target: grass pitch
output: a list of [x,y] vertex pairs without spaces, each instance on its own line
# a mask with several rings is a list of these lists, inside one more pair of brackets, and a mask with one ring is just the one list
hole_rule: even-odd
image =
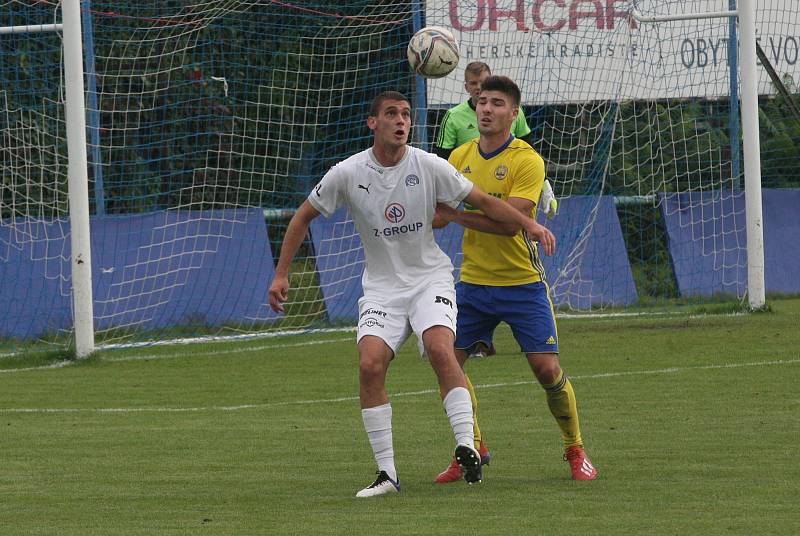
[[360,420],[356,355],[352,332],[230,343],[150,347],[100,352],[86,361],[42,369],[60,358],[18,356],[0,358],[0,534],[434,534],[799,534],[797,492],[800,476],[794,447],[800,434],[800,299],[771,301],[772,312],[747,315],[665,316],[565,319],[559,323],[562,364],[574,381],[586,447],[600,474],[595,482],[573,482],[561,457],[560,436],[542,394],[506,327],[498,331],[498,356],[467,362],[467,369],[478,391],[480,424],[494,457],[481,485],[431,483],[449,461],[453,442],[429,365],[417,358],[414,344],[407,344],[390,369],[388,384],[393,406],[396,461],[403,489],[400,494],[368,500],[354,499],[354,493],[373,479],[374,461]]

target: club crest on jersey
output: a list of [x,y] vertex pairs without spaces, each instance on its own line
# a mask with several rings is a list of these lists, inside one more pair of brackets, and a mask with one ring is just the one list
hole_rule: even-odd
[[411,174],[412,175],[408,175],[405,179],[405,183],[407,187],[412,187],[418,185],[420,181],[418,176]]
[[507,166],[503,165],[501,165],[496,168],[495,169],[494,174],[496,179],[499,180],[504,180],[508,174],[508,170]]
[[405,216],[405,210],[403,206],[398,203],[392,203],[386,208],[385,212],[385,216],[388,221],[392,223],[398,223],[402,221]]

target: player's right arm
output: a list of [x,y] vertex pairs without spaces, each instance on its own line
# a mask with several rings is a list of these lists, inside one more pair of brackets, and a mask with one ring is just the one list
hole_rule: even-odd
[[288,226],[283,240],[274,278],[269,290],[269,299],[270,307],[276,312],[284,312],[283,303],[287,300],[289,284],[288,279],[290,264],[306,236],[311,222],[315,218],[320,215],[330,217],[335,210],[344,203],[344,187],[348,174],[345,170],[348,166],[352,166],[351,160],[347,159],[331,168],[314,188],[309,196],[301,205],[295,213]]
[[439,130],[432,152],[445,160],[448,160],[450,155],[455,147],[456,143],[456,134],[455,129],[451,120],[451,116],[452,108],[446,112],[441,124]]
[[269,304],[273,311],[283,313],[284,309],[283,304],[288,298],[289,281],[288,280],[290,264],[306,236],[312,220],[321,214],[307,199],[299,208],[292,218],[287,228],[282,244],[274,278],[269,289]]
[[520,105],[517,117],[512,124],[511,131],[515,138],[519,139],[533,146],[533,133],[527,122],[523,108]]

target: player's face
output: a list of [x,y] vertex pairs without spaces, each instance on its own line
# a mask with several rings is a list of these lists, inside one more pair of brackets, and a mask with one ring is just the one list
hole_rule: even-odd
[[408,139],[411,126],[411,110],[408,102],[400,100],[386,100],[382,104],[377,116],[372,116],[368,117],[368,126],[374,132],[376,144],[380,144],[389,147],[398,147],[406,144]]
[[501,91],[482,91],[477,101],[476,108],[476,113],[478,120],[478,130],[483,135],[501,134],[510,132],[511,125],[515,119],[518,112],[518,108],[508,96]]
[[465,83],[464,85],[465,89],[470,95],[471,100],[476,103],[480,93],[481,84],[482,84],[484,80],[490,76],[489,71],[482,71],[478,76],[470,73],[465,73]]

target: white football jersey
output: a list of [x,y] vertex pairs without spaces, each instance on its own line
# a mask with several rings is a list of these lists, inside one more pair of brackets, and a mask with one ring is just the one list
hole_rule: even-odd
[[356,154],[332,167],[308,196],[309,202],[323,215],[328,217],[340,207],[347,207],[364,246],[366,268],[361,280],[365,296],[398,297],[403,293],[433,279],[452,278],[453,266],[448,256],[439,248],[434,239],[432,224],[437,202],[443,202],[456,207],[471,191],[474,185],[446,161],[435,155],[407,145],[405,155],[397,165],[384,168],[374,157],[371,148]]

